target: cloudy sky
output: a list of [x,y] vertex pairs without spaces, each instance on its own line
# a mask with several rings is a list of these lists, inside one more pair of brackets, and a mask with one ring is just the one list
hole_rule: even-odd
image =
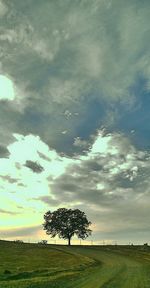
[[150,188],[149,184],[150,166],[150,34],[149,20],[150,16],[150,0],[43,0],[0,0],[0,194],[0,239],[19,239],[36,241],[47,237],[42,231],[43,215],[48,210],[54,210],[60,207],[73,208],[78,208],[84,211],[92,223],[93,234],[91,238],[95,241],[117,241],[121,243],[141,243],[148,242],[150,238]]

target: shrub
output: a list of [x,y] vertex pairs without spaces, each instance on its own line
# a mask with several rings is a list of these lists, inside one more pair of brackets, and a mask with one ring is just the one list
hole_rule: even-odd
[[7,275],[11,274],[11,271],[6,269],[4,272],[5,275]]

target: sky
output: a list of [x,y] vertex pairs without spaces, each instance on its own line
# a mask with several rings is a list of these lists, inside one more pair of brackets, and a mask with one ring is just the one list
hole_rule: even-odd
[[91,238],[96,243],[143,243],[150,241],[150,188],[149,184],[150,176],[150,45],[149,37],[150,33],[149,19],[150,15],[150,0],[50,0],[28,0],[24,1],[16,0],[0,0],[0,239],[31,241],[38,241],[42,239],[50,239],[42,229],[43,216],[48,210],[53,211],[61,207],[83,210],[92,224],[91,228],[93,232]]

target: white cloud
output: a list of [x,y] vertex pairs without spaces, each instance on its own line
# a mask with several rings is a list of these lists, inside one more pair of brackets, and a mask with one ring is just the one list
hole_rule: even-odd
[[[26,136],[15,134],[16,141],[12,144],[7,147],[10,153],[9,159],[0,159],[0,171],[1,179],[0,177],[1,191],[1,202],[2,208],[8,211],[11,211],[15,214],[12,220],[8,217],[7,213],[3,213],[0,222],[7,227],[20,227],[26,225],[27,221],[31,224],[41,223],[44,211],[46,206],[39,201],[33,199],[45,195],[50,195],[51,193],[49,186],[49,180],[47,180],[48,176],[49,178],[54,179],[65,172],[65,168],[73,161],[71,159],[59,156],[54,150],[49,150],[48,146],[39,139],[41,138],[31,135]],[[44,171],[39,174],[34,173],[24,165],[27,160],[31,160],[36,161],[41,164],[42,167],[44,167]],[[19,217],[17,219],[17,213],[19,213]],[[20,210],[19,206],[24,207]],[[45,155],[45,157],[41,157],[41,155]]]
[[9,78],[3,75],[0,75],[0,100],[14,100],[15,96],[14,88],[13,83]]

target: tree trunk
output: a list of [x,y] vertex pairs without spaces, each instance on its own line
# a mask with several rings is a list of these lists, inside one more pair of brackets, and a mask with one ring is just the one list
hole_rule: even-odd
[[69,237],[68,240],[68,244],[70,247],[71,243],[71,237]]

